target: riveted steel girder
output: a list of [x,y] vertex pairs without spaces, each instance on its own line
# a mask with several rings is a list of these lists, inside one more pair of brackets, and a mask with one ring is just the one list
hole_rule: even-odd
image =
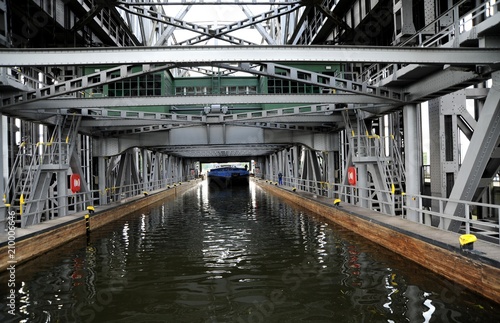
[[[235,156],[258,156],[267,155],[272,151],[282,149],[296,142],[316,150],[332,150],[335,145],[334,140],[330,133],[296,132],[285,129],[266,129],[233,125],[198,125],[187,128],[177,128],[169,130],[150,133],[142,133],[126,134],[119,137],[105,137],[94,141],[95,148],[92,152],[97,156],[109,156],[116,155],[132,147],[144,147],[184,157],[212,156],[218,150],[224,149],[225,153],[222,157]],[[258,149],[253,147],[263,147]]]
[[328,75],[288,66],[271,63],[261,63],[262,68],[256,70],[254,66],[250,67],[247,63],[236,66],[225,64],[218,65],[227,69],[233,69],[255,74],[298,82],[321,87],[333,89],[341,93],[345,92],[377,97],[398,103],[402,103],[404,99],[404,93],[400,90],[369,85],[365,83],[349,80],[338,77]]
[[122,97],[90,98],[82,99],[76,98],[52,99],[29,103],[20,104],[11,109],[9,113],[14,114],[16,110],[20,109],[27,110],[43,110],[47,111],[65,108],[97,108],[106,107],[110,108],[123,107],[130,107],[175,106],[196,105],[202,107],[207,105],[216,104],[236,105],[241,104],[271,104],[275,103],[300,104],[390,104],[394,102],[382,98],[353,94],[261,94],[259,95],[222,95],[188,96],[136,97]]
[[417,81],[403,90],[408,93],[407,100],[413,102],[421,102],[447,94],[459,90],[488,79],[488,75],[481,75],[474,70],[450,67]]
[[196,63],[200,65],[206,64],[230,62],[261,62],[265,61],[282,62],[348,62],[424,64],[449,65],[494,65],[497,69],[500,62],[500,55],[497,48],[425,48],[401,47],[338,46],[256,46],[186,46],[150,47],[94,48],[51,49],[0,49],[0,66],[50,66],[73,65],[114,65],[137,64],[180,63]]
[[334,112],[341,111],[334,105],[321,105],[299,106],[269,110],[259,110],[227,114],[216,114],[202,115],[123,110],[115,110],[107,108],[88,108],[74,109],[64,108],[45,111],[43,109],[31,110],[20,109],[16,111],[16,115],[26,119],[43,121],[48,124],[55,124],[54,115],[73,115],[78,114],[84,118],[80,128],[81,132],[91,134],[95,136],[112,135],[116,136],[121,135],[163,131],[176,128],[208,124],[226,124],[273,129],[316,132],[329,132],[342,127],[343,121],[339,113]]
[[118,81],[122,81],[130,78],[137,77],[147,74],[166,70],[175,66],[168,63],[168,65],[153,66],[149,65],[136,66],[124,65],[108,69],[69,80],[61,82],[31,91],[23,92],[7,96],[2,96],[0,103],[0,109],[20,104],[25,104],[30,102],[37,101],[63,95],[85,90],[91,88]]
[[217,33],[208,27],[202,26],[165,15],[156,11],[137,7],[128,8],[122,6],[121,9],[132,14],[158,22],[167,24],[173,27],[183,29],[201,34],[201,36],[194,37],[190,40],[177,43],[180,45],[191,45],[202,42],[211,38],[218,38],[233,44],[244,45],[253,45],[254,43],[232,36],[226,35],[226,33]]
[[[250,17],[242,21],[235,22],[225,26],[217,28],[211,31],[211,35],[192,38],[178,44],[181,45],[194,45],[207,40],[211,38],[220,38],[224,40],[223,36],[230,37],[226,35],[231,32],[259,24],[267,20],[273,19],[290,13],[298,9],[302,4],[295,3],[290,5],[276,7],[266,12],[264,12],[256,16]],[[245,43],[241,43],[241,45],[246,45]]]
[[[241,0],[243,1],[236,0],[232,1],[226,0],[223,1],[219,0],[206,0],[198,1],[194,0],[188,4],[192,5],[203,5],[207,6],[228,5],[234,4],[235,5],[286,5],[300,2],[298,1],[295,2],[291,1],[284,1],[262,0]],[[169,6],[181,6],[187,4],[186,0],[168,0],[163,1],[118,1],[116,2],[123,5],[146,6],[154,5]]]
[[[456,201],[458,200],[471,201],[479,185],[484,172],[488,163],[498,146],[500,135],[500,72],[493,73],[493,84],[487,97],[473,133],[467,153],[461,166],[454,185],[450,195],[450,199]],[[448,202],[446,206],[444,213],[450,215],[455,214],[464,206],[454,202]],[[457,221],[452,221],[448,229],[452,231],[458,231],[461,223]],[[500,166],[496,159],[496,169]],[[464,213],[456,215],[464,217]]]

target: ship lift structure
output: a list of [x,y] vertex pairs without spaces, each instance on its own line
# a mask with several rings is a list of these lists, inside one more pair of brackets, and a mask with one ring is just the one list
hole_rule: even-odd
[[24,228],[100,205],[104,205],[160,189],[167,189],[198,177],[203,163],[244,162],[255,176],[275,183],[282,172],[285,186],[445,230],[476,234],[484,240],[500,244],[500,2],[495,0],[442,1],[426,0],[326,0],[322,1],[246,0],[33,0],[14,2],[0,0],[0,112],[1,172],[0,234],[4,234],[8,215],[15,214],[17,225]]

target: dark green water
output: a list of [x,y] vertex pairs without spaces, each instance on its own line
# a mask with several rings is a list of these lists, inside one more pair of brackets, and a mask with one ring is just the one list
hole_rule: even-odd
[[498,306],[356,235],[309,213],[292,207],[254,187],[209,190],[204,184],[179,198],[126,217],[102,229],[93,231],[89,242],[85,237],[77,239],[54,252],[47,254],[16,269],[16,317],[9,315],[5,303],[7,295],[7,275],[0,276],[2,304],[0,322],[286,322],[500,322],[500,312]]

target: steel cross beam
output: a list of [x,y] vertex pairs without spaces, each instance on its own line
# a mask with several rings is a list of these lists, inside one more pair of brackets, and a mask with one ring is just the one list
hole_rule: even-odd
[[294,104],[375,104],[386,105],[395,103],[384,99],[364,95],[348,94],[260,94],[256,95],[217,95],[195,96],[182,96],[120,97],[92,98],[62,98],[43,100],[36,102],[26,103],[17,105],[15,109],[7,108],[0,111],[13,116],[19,110],[42,110],[47,111],[65,108],[77,109],[109,107],[107,108],[130,107],[175,106],[204,106],[214,104],[234,105],[253,104],[275,104],[279,103]]
[[[208,27],[202,26],[189,22],[184,21],[180,19],[174,18],[163,14],[153,10],[145,9],[138,7],[133,7],[136,11],[129,8],[119,7],[121,9],[129,13],[148,19],[167,24],[174,27],[179,28],[198,33],[204,35],[193,38],[194,39],[202,39],[198,42],[215,37],[233,44],[242,45],[254,45],[253,43],[248,41],[231,36],[216,33]],[[186,41],[178,43],[180,45],[187,44]],[[148,15],[143,13],[144,11],[150,14]]]
[[[156,42],[155,46],[160,46],[165,45],[168,39],[172,37],[176,28],[176,27],[170,25],[163,31]],[[175,19],[182,20],[187,14],[190,10],[192,6],[188,5],[189,6],[184,6],[178,13],[175,18]],[[140,23],[144,23],[142,19]],[[148,46],[151,46],[152,42],[151,44],[148,44]],[[163,12],[163,7],[162,10]]]
[[[278,45],[278,44],[274,38],[266,31],[262,24],[255,24],[256,29],[262,37],[262,38],[267,44],[272,45]],[[247,17],[250,20],[253,16],[251,9],[244,5],[240,5],[240,7],[243,12]]]
[[178,0],[170,0],[166,1],[143,1],[145,2],[137,1],[117,1],[117,3],[126,6],[130,5],[139,6],[162,5],[162,6],[171,5],[175,6],[192,5],[206,5],[210,6],[223,5],[284,5],[299,3],[301,1],[291,1],[257,0],[245,0],[243,1],[235,0],[232,2],[225,0],[206,0],[200,1],[192,0],[194,1]]
[[139,111],[117,110],[106,108],[84,108],[80,109],[64,108],[53,109],[49,111],[41,109],[29,112],[21,109],[20,113],[27,117],[44,119],[47,123],[48,118],[56,113],[60,115],[72,115],[76,113],[84,118],[81,125],[81,130],[85,132],[86,127],[95,135],[100,132],[111,133],[115,135],[162,131],[177,128],[208,124],[227,124],[274,129],[308,131],[319,132],[325,128],[324,124],[330,124],[328,131],[330,131],[333,123],[340,123],[342,119],[333,115],[338,109],[333,105],[318,104],[314,105],[236,113],[232,114],[197,115]]
[[19,105],[63,95],[96,87],[106,84],[127,79],[166,70],[176,66],[168,65],[152,66],[147,64],[140,66],[141,70],[135,72],[131,70],[135,67],[130,65],[125,65],[90,74],[37,89],[33,91],[24,92],[0,98],[0,111],[13,106]]
[[[365,83],[357,82],[319,73],[287,66],[270,63],[261,63],[263,70],[261,71],[247,65],[241,64],[237,66],[225,64],[217,65],[226,69],[232,69],[274,78],[283,79],[300,83],[333,89],[344,92],[375,97],[386,100],[393,103],[403,103],[405,94],[401,91],[369,85]],[[278,68],[280,72],[277,72]]]
[[18,49],[4,48],[0,49],[0,66],[18,67],[25,66],[56,66],[79,65],[102,65],[153,64],[165,63],[209,65],[213,63],[266,62],[318,62],[341,63],[349,62],[418,64],[468,66],[481,65],[492,66],[495,70],[500,69],[500,54],[497,48],[430,48],[396,47],[344,46],[288,46],[253,45],[249,46],[180,46],[158,47],[130,47],[51,49]]
[[208,37],[195,37],[179,43],[181,45],[193,45],[207,40],[214,37],[219,38],[224,35],[231,32],[241,29],[247,28],[253,25],[259,24],[264,21],[279,17],[287,14],[296,10],[302,6],[301,4],[291,4],[293,5],[282,6],[268,11],[260,14],[256,16],[250,17],[244,20],[229,24],[223,27],[217,28],[213,31],[213,34]]

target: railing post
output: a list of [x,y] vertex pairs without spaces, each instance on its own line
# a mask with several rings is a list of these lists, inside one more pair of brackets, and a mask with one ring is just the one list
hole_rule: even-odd
[[466,234],[469,234],[470,232],[470,220],[471,220],[469,212],[469,204],[467,203],[465,203],[465,211],[466,227]]

